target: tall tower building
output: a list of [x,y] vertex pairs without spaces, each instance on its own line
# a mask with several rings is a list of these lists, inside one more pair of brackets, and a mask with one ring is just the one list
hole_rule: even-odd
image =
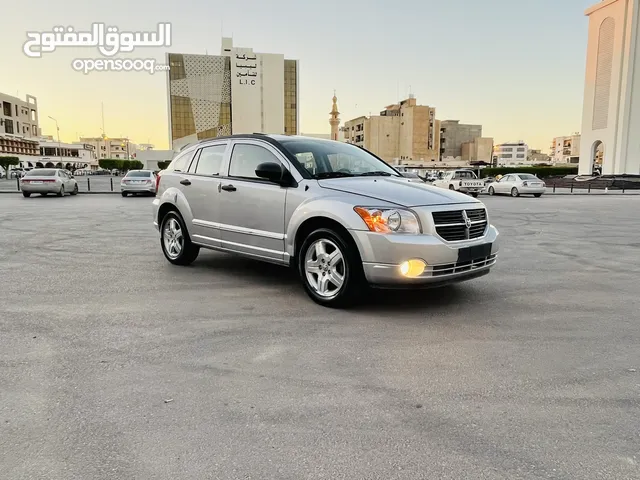
[[602,174],[640,174],[640,143],[636,137],[640,129],[640,47],[640,0],[602,0],[584,13],[589,17],[588,41],[579,167],[580,174],[589,174],[601,158]]
[[330,113],[331,116],[329,122],[331,126],[331,140],[338,141],[339,123],[340,125],[339,113],[337,105],[337,98],[334,90],[333,102],[332,109]]
[[170,66],[167,77],[168,108],[169,114],[169,132],[172,148],[176,149],[199,140],[232,134],[257,132],[296,135],[299,131],[299,74],[298,61],[287,59],[281,54],[256,53],[250,48],[235,47],[231,38],[222,38],[221,55],[204,55],[167,53],[167,62]]

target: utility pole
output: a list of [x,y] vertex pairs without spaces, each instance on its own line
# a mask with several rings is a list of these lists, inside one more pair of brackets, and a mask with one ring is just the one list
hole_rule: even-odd
[[58,154],[60,161],[61,165],[62,163],[62,158],[61,145],[60,141],[59,130],[58,121],[54,118],[50,116],[48,118],[52,119],[56,124],[57,134],[58,150]]

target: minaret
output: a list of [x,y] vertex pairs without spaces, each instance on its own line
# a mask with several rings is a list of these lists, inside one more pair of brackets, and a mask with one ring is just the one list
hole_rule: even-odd
[[337,104],[337,98],[335,94],[335,90],[334,89],[333,104],[332,109],[330,113],[331,117],[329,121],[331,128],[331,139],[338,141],[338,134],[340,122],[338,109]]

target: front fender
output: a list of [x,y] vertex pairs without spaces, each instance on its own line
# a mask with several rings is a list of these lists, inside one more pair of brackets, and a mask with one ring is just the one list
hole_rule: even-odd
[[[193,219],[193,215],[188,203],[184,194],[180,189],[173,187],[168,187],[162,194],[159,199],[159,204],[158,213],[162,208],[162,206],[168,203],[177,208],[183,219],[188,230],[190,230]],[[157,218],[158,225],[161,219]]]
[[356,195],[349,196],[341,195],[310,199],[300,204],[291,215],[287,228],[285,239],[285,250],[291,258],[295,253],[295,243],[296,235],[301,225],[307,220],[318,217],[330,219],[337,222],[348,230],[356,230],[369,231],[362,219],[354,210],[354,206],[360,205],[365,206],[388,207],[392,208],[398,206],[384,201],[375,201],[370,198],[361,197]]

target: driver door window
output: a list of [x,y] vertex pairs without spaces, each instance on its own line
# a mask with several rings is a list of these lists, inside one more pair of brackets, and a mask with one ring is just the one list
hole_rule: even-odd
[[229,169],[229,176],[243,179],[265,181],[257,176],[255,172],[256,168],[262,163],[271,162],[281,164],[277,157],[265,148],[260,146],[248,144],[236,144],[233,149]]

